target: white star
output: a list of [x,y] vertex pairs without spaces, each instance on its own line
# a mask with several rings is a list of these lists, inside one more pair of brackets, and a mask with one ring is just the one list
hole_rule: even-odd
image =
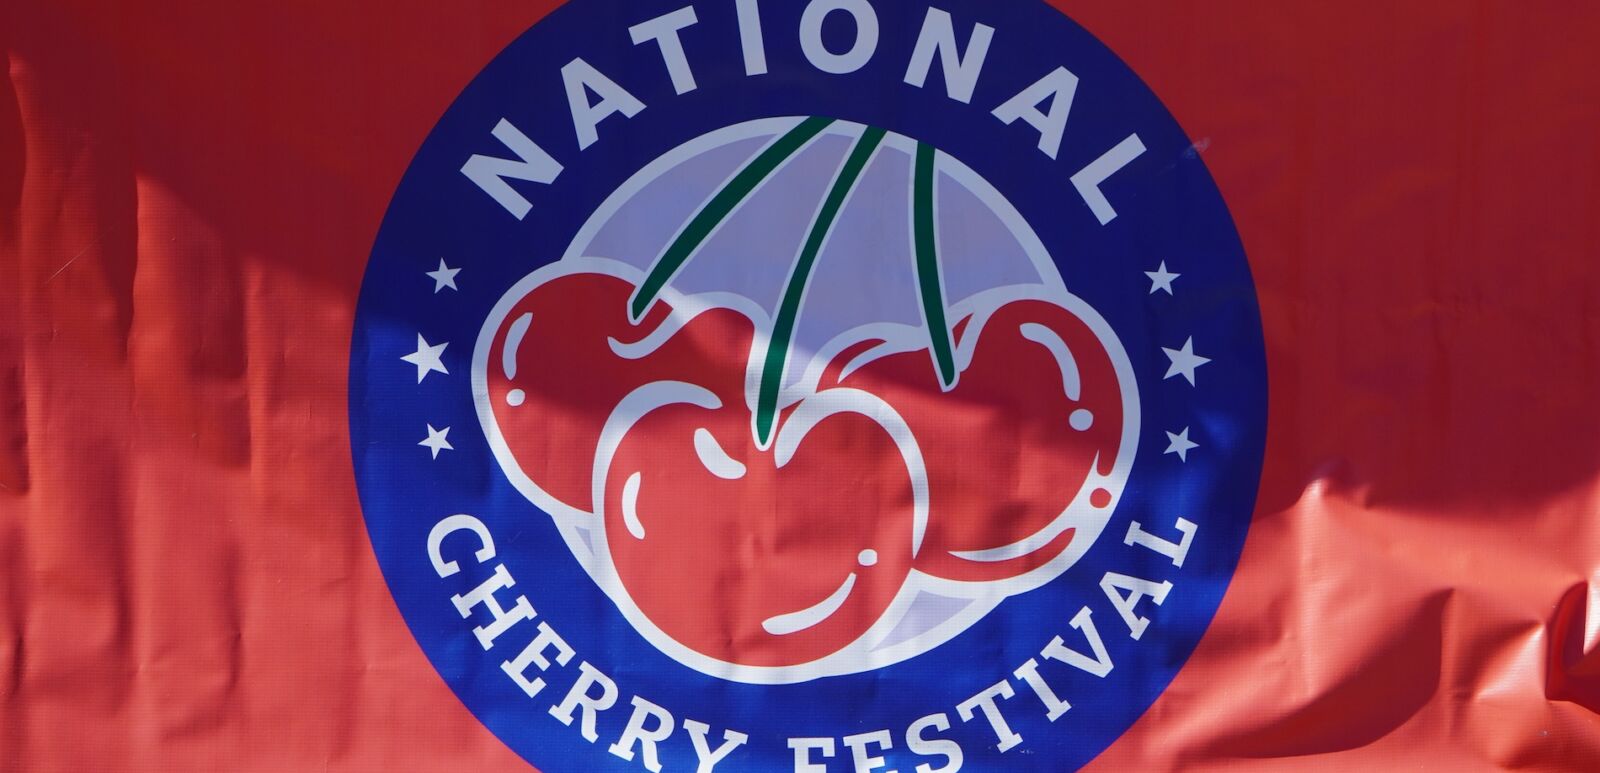
[[1144,272],[1150,279],[1152,283],[1149,293],[1153,294],[1159,290],[1165,291],[1169,296],[1173,294],[1172,281],[1181,276],[1181,274],[1168,271],[1164,260],[1154,272]]
[[1199,446],[1188,438],[1190,428],[1186,427],[1179,433],[1165,432],[1170,442],[1164,454],[1177,454],[1182,462],[1187,462],[1186,456],[1188,451]]
[[450,344],[444,343],[434,346],[430,346],[419,332],[417,336],[417,351],[413,353],[402,357],[401,359],[416,366],[417,370],[417,382],[420,384],[428,373],[433,372],[449,374],[441,360],[442,351]]
[[462,269],[449,267],[441,257],[439,264],[439,270],[424,273],[435,281],[435,294],[447,287],[459,291],[454,278]]
[[432,458],[436,460],[441,450],[454,450],[452,445],[447,441],[450,426],[438,431],[429,423],[427,426],[428,436],[425,440],[419,442],[418,445],[428,448],[432,453]]
[[1211,361],[1209,358],[1198,356],[1193,353],[1193,340],[1191,336],[1185,343],[1181,349],[1177,350],[1163,347],[1163,351],[1169,358],[1171,364],[1163,379],[1169,379],[1176,375],[1182,374],[1191,385],[1195,385],[1195,369]]

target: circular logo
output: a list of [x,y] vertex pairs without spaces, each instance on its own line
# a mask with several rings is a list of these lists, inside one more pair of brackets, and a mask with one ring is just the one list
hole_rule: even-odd
[[364,514],[384,574],[420,645],[469,710],[534,765],[547,770],[1063,770],[1083,764],[1121,734],[1167,686],[1214,614],[1246,536],[1266,430],[1264,356],[1253,285],[1232,221],[1192,142],[1142,83],[1109,51],[1059,13],[1033,0],[925,4],[835,0],[664,5],[578,0],[558,9],[497,56],[441,119],[401,181],[374,248],[358,308],[351,363],[351,439]]

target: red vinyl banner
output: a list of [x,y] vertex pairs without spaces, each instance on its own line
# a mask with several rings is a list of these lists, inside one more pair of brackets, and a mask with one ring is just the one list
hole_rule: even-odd
[[0,771],[777,770],[1600,770],[1600,183],[1600,5],[1584,2],[1127,3],[1098,0],[569,0],[566,4],[22,2],[0,6],[7,76],[0,80]]

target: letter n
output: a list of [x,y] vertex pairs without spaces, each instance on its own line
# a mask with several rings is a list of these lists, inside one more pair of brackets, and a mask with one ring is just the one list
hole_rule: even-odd
[[552,183],[563,169],[562,165],[503,117],[494,128],[492,134],[517,156],[516,160],[480,155],[472,155],[461,169],[462,173],[519,220],[523,219],[531,208],[531,203],[506,181],[510,179],[547,184]]

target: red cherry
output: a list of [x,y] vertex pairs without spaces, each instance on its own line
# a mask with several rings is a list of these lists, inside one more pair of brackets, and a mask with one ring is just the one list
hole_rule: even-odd
[[[989,581],[1016,577],[1047,563],[1066,549],[1074,535],[1070,528],[1051,536],[1049,531],[1094,473],[1109,474],[1120,450],[1124,421],[1123,394],[1111,356],[1093,330],[1073,312],[1044,300],[1018,300],[1003,305],[985,319],[969,317],[955,327],[958,351],[971,343],[964,336],[979,335],[971,359],[950,391],[942,391],[928,350],[906,351],[876,359],[847,374],[839,383],[881,395],[909,423],[927,465],[930,513],[927,536],[915,568],[934,576],[961,581]],[[867,342],[836,357],[834,373],[874,342]],[[1088,496],[1092,507],[1110,506],[1110,492],[1099,489]]]
[[912,565],[918,518],[911,467],[887,430],[865,414],[838,410],[852,399],[852,389],[813,397],[784,413],[772,449],[756,448],[748,406],[682,384],[650,387],[695,399],[700,405],[680,403],[651,409],[628,428],[604,473],[604,540],[627,595],[652,625],[679,644],[719,662],[758,667],[790,666],[812,662],[844,649],[878,623],[904,585]]
[[[692,381],[722,392],[741,389],[754,327],[744,316],[728,309],[709,309],[653,349],[645,339],[653,334],[671,333],[673,306],[662,298],[637,323],[628,317],[628,301],[636,285],[608,274],[583,272],[559,276],[541,283],[516,302],[495,333],[487,358],[488,399],[499,431],[521,471],[542,490],[569,507],[582,511],[591,510],[594,455],[605,419],[625,395],[643,384],[664,380]],[[508,343],[513,346],[512,359],[504,357]]]

